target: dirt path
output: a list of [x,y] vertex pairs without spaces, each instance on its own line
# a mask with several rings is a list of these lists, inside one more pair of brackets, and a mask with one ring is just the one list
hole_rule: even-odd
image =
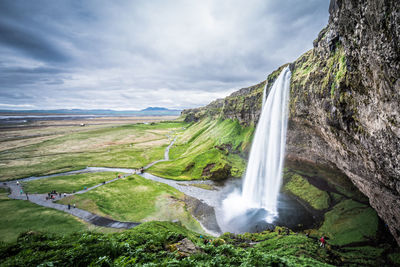
[[158,160],[151,163],[147,165],[143,168],[145,170],[149,168],[157,163],[167,161],[169,160],[169,151],[172,146],[173,145],[177,138],[177,135],[168,146],[165,151],[164,155],[164,159]]
[[[63,198],[64,198],[64,194],[55,196],[55,199],[50,199],[46,200],[47,194],[30,194],[26,195],[20,183],[35,180],[63,175],[73,174],[82,172],[81,170],[64,173],[38,177],[31,177],[7,182],[0,185],[0,187],[9,188],[11,192],[9,196],[10,198],[20,200],[27,200],[38,205],[59,210],[68,213],[81,219],[87,222],[98,226],[125,229],[133,228],[141,223],[134,222],[122,222],[103,217],[81,209],[66,205],[56,203],[54,202]],[[137,170],[131,169],[120,169],[123,171],[128,172],[120,178],[116,178],[96,185],[86,189],[87,190],[82,190],[72,194],[66,194],[67,197],[76,194],[82,194],[99,187],[137,173]],[[165,150],[164,159],[152,162],[143,169],[146,169],[159,162],[165,161],[169,160],[169,151],[177,138],[176,136]],[[83,172],[100,171],[108,170],[106,168],[87,167]]]
[[[56,203],[54,202],[63,198],[63,194],[60,198],[58,195],[54,200],[46,200],[47,194],[28,194],[28,196],[23,192],[21,195],[22,186],[15,181],[7,182],[6,185],[2,184],[1,187],[8,187],[11,192],[9,196],[11,199],[27,200],[38,205],[63,211],[79,218],[87,222],[98,226],[115,228],[122,229],[127,229],[132,228],[140,224],[135,222],[123,222],[117,221],[104,217],[100,216],[78,208],[74,208],[71,206],[69,210],[68,207],[69,206]],[[110,183],[117,180],[123,178],[116,178],[89,188],[86,190],[76,192],[75,194],[81,194],[91,190],[105,184]],[[67,194],[67,196],[74,195],[72,194]],[[129,175],[125,175],[125,177]]]

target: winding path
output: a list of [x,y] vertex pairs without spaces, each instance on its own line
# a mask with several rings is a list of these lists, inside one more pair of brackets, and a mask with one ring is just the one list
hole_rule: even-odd
[[[114,220],[77,208],[69,207],[66,205],[55,203],[55,201],[62,199],[63,195],[61,197],[58,195],[52,200],[46,200],[47,194],[29,194],[21,193],[22,187],[21,182],[36,180],[64,175],[69,175],[81,173],[85,173],[107,171],[117,171],[127,173],[120,178],[116,178],[80,191],[66,195],[69,196],[76,194],[82,194],[101,186],[124,178],[138,172],[138,171],[134,169],[97,167],[87,167],[86,169],[44,176],[34,177],[36,176],[11,181],[1,184],[0,188],[9,188],[11,193],[9,195],[10,198],[20,200],[27,200],[38,205],[63,211],[79,218],[87,222],[98,226],[122,229],[129,229],[141,224],[137,222],[123,222]],[[177,138],[176,136],[165,150],[164,159],[155,161],[143,168],[146,169],[157,163],[169,160],[169,151]]]
[[145,170],[160,162],[170,161],[169,160],[169,153],[170,149],[176,140],[177,139],[177,135],[168,146],[165,151],[164,154],[164,159],[158,160],[151,163],[147,165],[143,168]]
[[[72,207],[68,210],[68,206],[56,203],[53,201],[59,200],[63,198],[58,196],[53,200],[46,200],[47,194],[28,194],[28,198],[25,193],[19,193],[22,188],[20,184],[17,184],[17,181],[13,181],[11,182],[7,182],[5,186],[3,184],[1,187],[9,187],[11,192],[9,196],[11,199],[28,200],[33,203],[46,207],[55,209],[66,212],[83,220],[87,222],[98,226],[115,228],[122,229],[127,229],[132,228],[140,224],[135,222],[122,222],[114,220],[101,216],[92,213],[81,209]],[[101,183],[85,190],[74,193],[77,194],[81,194],[98,187],[104,184]],[[118,178],[106,182],[105,184],[118,180]],[[67,194],[67,196],[74,195],[72,194]]]

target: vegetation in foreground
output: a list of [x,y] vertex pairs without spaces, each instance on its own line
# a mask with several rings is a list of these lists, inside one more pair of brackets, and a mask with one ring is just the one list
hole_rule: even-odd
[[[279,234],[278,231],[265,231],[261,233],[253,234],[235,235],[227,233],[219,238],[203,237],[177,224],[168,222],[150,222],[120,233],[107,234],[93,233],[79,233],[61,236],[49,234],[30,232],[21,235],[16,243],[0,245],[0,266],[141,266],[303,266],[330,266],[334,265],[361,266],[389,266],[395,264],[392,260],[399,256],[399,252],[395,250],[367,247],[355,247],[343,249],[332,247],[321,248],[317,241],[300,233]],[[189,239],[195,246],[191,253],[183,246],[185,238]],[[211,243],[204,244],[204,238],[211,238]],[[391,252],[387,255],[383,252]]]
[[176,142],[170,151],[170,157],[171,161],[158,163],[150,168],[149,172],[162,177],[178,180],[206,179],[219,180],[229,177],[241,177],[245,169],[245,161],[243,158],[248,152],[250,148],[254,127],[244,127],[240,125],[238,121],[217,119],[205,119],[197,123],[192,124],[179,135]]
[[165,148],[171,141],[170,136],[176,131],[188,124],[176,121],[176,122],[165,122],[154,124],[138,124],[110,127],[75,133],[70,134],[33,144],[6,150],[0,154],[0,181],[9,180],[32,176],[39,176],[63,172],[85,168],[87,166],[115,167],[132,168],[139,168],[156,160],[163,159]]
[[25,192],[30,193],[47,193],[54,190],[58,192],[72,193],[74,191],[79,191],[84,189],[85,187],[88,188],[109,180],[116,178],[120,174],[117,172],[100,172],[98,173],[86,173],[71,175],[66,175],[46,178],[38,180],[34,180],[22,183]]
[[0,187],[0,215],[0,241],[5,242],[15,242],[20,233],[28,231],[45,231],[48,233],[71,233],[80,232],[88,230],[105,231],[113,231],[109,229],[92,226],[80,221],[73,216],[63,212],[48,208],[43,207],[24,200],[12,200],[7,197],[8,192]]
[[122,221],[143,222],[153,220],[178,220],[187,227],[198,232],[203,232],[203,228],[199,224],[186,209],[186,205],[184,201],[184,194],[170,186],[165,184],[146,179],[138,175],[133,175],[94,189],[83,194],[70,196],[58,201],[63,204],[71,204],[75,203],[77,207],[91,212],[117,220]]

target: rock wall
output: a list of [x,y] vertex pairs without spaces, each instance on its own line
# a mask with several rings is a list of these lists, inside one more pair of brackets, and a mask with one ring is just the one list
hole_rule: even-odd
[[[400,76],[400,52],[399,48],[400,14],[400,5],[398,0],[331,0],[329,24],[320,33],[314,43],[314,48],[303,55],[290,65],[292,72],[290,106],[290,115],[287,145],[287,158],[292,161],[303,161],[336,167],[343,171],[351,180],[369,199],[371,205],[386,223],[400,245]],[[243,89],[226,98],[215,101],[203,108],[182,111],[187,121],[198,120],[206,116],[217,116],[225,118],[237,119],[244,125],[256,124],[260,114],[262,92],[265,82],[255,86]],[[270,88],[283,66],[268,76],[266,87]]]
[[333,164],[345,172],[356,186],[368,197],[371,205],[388,225],[391,232],[400,245],[400,73],[399,28],[400,6],[398,1],[363,0],[332,0],[330,6],[330,17],[328,26],[323,29],[314,43],[314,49],[306,53],[291,65],[293,73],[291,88],[290,118],[291,123],[288,138],[288,156],[304,160]]

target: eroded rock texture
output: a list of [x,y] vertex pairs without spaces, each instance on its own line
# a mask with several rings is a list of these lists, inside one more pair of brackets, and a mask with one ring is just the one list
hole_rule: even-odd
[[398,1],[360,0],[332,0],[330,6],[330,17],[328,26],[323,29],[314,43],[314,49],[306,53],[290,66],[293,71],[290,108],[291,116],[288,144],[289,156],[311,161],[334,164],[348,175],[352,181],[369,199],[371,205],[388,225],[392,233],[400,245],[400,78],[399,25],[400,7]]
[[[400,76],[399,23],[400,5],[398,0],[331,0],[329,22],[314,42],[314,48],[303,55],[290,65],[292,72],[290,104],[290,115],[287,145],[287,158],[292,161],[303,161],[336,167],[343,171],[351,180],[369,199],[371,205],[386,223],[400,245]],[[187,121],[197,120],[207,116],[216,116],[238,120],[245,125],[256,125],[260,114],[262,93],[264,82],[255,86],[243,89],[226,98],[215,101],[208,106],[198,109],[184,111]],[[268,76],[266,87],[270,88],[283,66]]]

